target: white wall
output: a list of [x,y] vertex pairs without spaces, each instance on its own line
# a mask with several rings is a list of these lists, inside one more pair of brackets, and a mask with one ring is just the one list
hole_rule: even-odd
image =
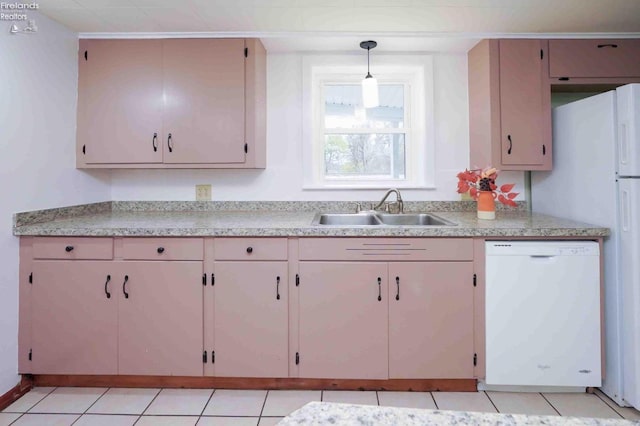
[[18,383],[17,366],[18,278],[18,238],[12,235],[12,214],[21,211],[110,200],[110,172],[80,172],[75,169],[75,142],[77,75],[77,35],[38,13],[30,13],[40,27],[37,34],[9,35],[9,22],[0,20],[0,257],[2,264],[0,271],[0,396]]
[[[117,170],[112,173],[112,200],[193,200],[195,196],[195,184],[212,184],[213,200],[366,200],[377,199],[383,194],[383,190],[303,190],[302,139],[302,55],[297,53],[268,54],[267,77],[267,169],[263,171],[249,170]],[[434,57],[436,172],[436,190],[402,190],[405,200],[459,200],[459,195],[455,192],[458,172],[469,166],[468,104],[467,91],[467,63],[466,54],[439,54]],[[517,182],[519,192],[523,192],[523,173],[503,173],[499,179],[499,183]]]

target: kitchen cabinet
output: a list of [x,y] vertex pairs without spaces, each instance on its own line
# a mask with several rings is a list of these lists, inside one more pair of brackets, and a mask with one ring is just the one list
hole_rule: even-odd
[[286,261],[269,262],[233,261],[215,262],[214,307],[214,329],[215,375],[230,377],[288,377],[288,265]]
[[473,275],[473,266],[471,262],[390,262],[389,267],[389,292],[388,296],[389,310],[389,378],[409,379],[420,378],[466,378],[473,377],[473,290],[470,279]]
[[118,313],[118,374],[133,375],[190,376],[201,376],[203,369],[202,357],[203,309],[202,262],[194,261],[133,261],[129,262],[117,262],[120,272],[117,283],[117,290],[119,298]]
[[506,40],[483,40],[468,52],[470,147],[471,154],[470,161],[471,167],[484,167],[491,165],[503,170],[550,170],[552,166],[550,91],[547,75],[545,44],[540,40],[529,40],[510,39]]
[[104,261],[35,260],[33,264],[33,271],[31,277],[32,319],[31,366],[33,374],[118,374],[118,290],[112,262]]
[[369,262],[304,262],[299,264],[300,277],[299,296],[299,350],[298,357],[300,377],[309,378],[363,379],[388,379],[388,334],[387,263]]
[[123,168],[264,168],[266,155],[265,140],[266,52],[258,39],[165,39],[161,40],[82,40],[80,44],[77,149],[77,167],[82,168],[100,167]]
[[640,77],[640,39],[560,39],[558,40],[549,40],[549,75],[552,80],[565,81],[575,78],[611,78]]

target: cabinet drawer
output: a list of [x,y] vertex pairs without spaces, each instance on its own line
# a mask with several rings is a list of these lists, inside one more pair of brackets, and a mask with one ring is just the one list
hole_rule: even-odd
[[624,39],[573,39],[569,40],[549,40],[549,63],[550,77],[591,77],[596,78],[633,77],[640,77],[640,40]]
[[214,240],[215,260],[288,260],[287,238],[220,238]]
[[439,261],[468,260],[473,260],[473,250],[472,239],[438,238],[305,238],[299,240],[299,260],[329,260],[408,261],[435,260]]
[[203,260],[203,254],[204,248],[202,238],[124,238],[122,242],[122,258],[126,260]]
[[66,237],[36,237],[33,241],[33,257],[36,259],[113,259],[113,240],[109,238]]

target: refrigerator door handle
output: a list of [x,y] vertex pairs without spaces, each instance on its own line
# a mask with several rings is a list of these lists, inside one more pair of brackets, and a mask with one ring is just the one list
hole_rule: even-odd
[[621,122],[619,125],[619,161],[621,165],[628,165],[628,152],[629,148],[628,143],[628,130],[627,123]]
[[626,190],[622,190],[622,195],[621,199],[622,205],[622,225],[623,231],[629,232],[630,205],[629,200],[629,191],[625,189]]

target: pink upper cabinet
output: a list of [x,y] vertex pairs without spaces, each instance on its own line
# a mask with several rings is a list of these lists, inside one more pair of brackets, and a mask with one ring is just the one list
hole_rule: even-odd
[[79,147],[79,160],[88,163],[162,163],[161,135],[162,131],[162,40],[85,40],[81,42],[79,62],[79,89],[77,139]]
[[84,40],[80,41],[77,149],[77,166],[81,168],[264,168],[266,155],[266,52],[259,40],[229,39],[165,39],[161,40]]
[[549,40],[549,47],[550,63],[549,61],[550,78],[607,78],[640,77],[640,40],[636,39],[570,39],[568,40]]

